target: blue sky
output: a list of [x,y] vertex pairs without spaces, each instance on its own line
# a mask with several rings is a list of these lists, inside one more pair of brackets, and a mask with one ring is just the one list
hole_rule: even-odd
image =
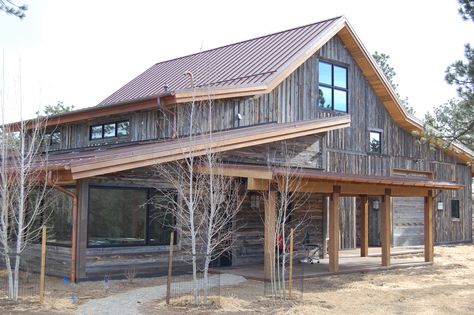
[[463,57],[463,45],[474,39],[474,23],[461,20],[457,13],[458,5],[456,0],[432,1],[419,0],[379,1],[319,1],[255,1],[216,1],[208,0],[192,1],[176,0],[172,1],[46,0],[41,1],[23,0],[30,7],[24,20],[0,13],[0,40],[4,61],[0,63],[5,77],[7,121],[19,119],[20,93],[25,117],[30,117],[41,107],[61,101],[79,108],[94,106],[124,84],[156,62],[306,24],[340,15],[346,16],[369,51],[385,52],[391,56],[390,62],[397,72],[396,80],[401,95],[407,97],[420,118],[428,110],[456,96],[455,90],[444,82],[444,71],[450,63]]

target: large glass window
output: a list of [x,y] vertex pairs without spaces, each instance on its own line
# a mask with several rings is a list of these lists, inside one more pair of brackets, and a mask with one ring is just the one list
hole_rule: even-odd
[[[29,192],[28,199],[29,202],[26,214],[27,221],[34,215],[34,209],[42,209],[41,213],[35,217],[35,221],[30,227],[28,232],[35,241],[40,241],[41,233],[41,226],[45,223],[47,231],[47,243],[49,244],[63,246],[71,246],[72,216],[72,205],[71,198],[60,191],[54,190],[43,191],[40,187],[36,190]],[[74,188],[67,188],[74,193]],[[41,197],[41,201],[37,199]]]
[[171,207],[164,196],[160,198],[160,194],[153,190],[141,188],[124,188],[91,186],[89,192],[88,247],[95,247],[124,246],[151,244],[156,245],[169,244],[170,237],[170,233],[174,224],[174,218],[172,214]]
[[150,202],[149,221],[148,225],[149,227],[149,243],[157,245],[168,245],[170,242],[170,238],[172,227],[175,223],[173,214],[171,213],[170,209],[173,209],[173,202],[171,201],[169,196],[164,196],[156,192]]
[[[63,193],[55,190],[52,196],[48,196],[49,203],[46,211],[45,211],[47,231],[47,243],[58,245],[71,246],[72,218],[72,205],[71,198]],[[75,192],[71,187],[70,191]]]
[[319,83],[318,105],[322,108],[345,112],[348,112],[348,103],[347,68],[326,62],[320,61],[319,64],[319,73],[318,77]]

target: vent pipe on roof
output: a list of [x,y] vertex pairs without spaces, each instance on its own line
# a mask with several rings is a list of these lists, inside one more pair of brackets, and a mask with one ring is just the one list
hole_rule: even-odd
[[194,82],[193,73],[190,71],[188,70],[184,72],[185,77],[186,76],[189,76],[190,81],[191,85],[191,88],[194,88]]

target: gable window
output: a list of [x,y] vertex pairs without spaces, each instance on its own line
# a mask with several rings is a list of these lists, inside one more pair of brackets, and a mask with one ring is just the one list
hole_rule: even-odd
[[369,132],[369,152],[374,153],[379,153],[379,155],[382,151],[382,142],[381,144],[382,137],[382,133],[381,131],[371,130]]
[[455,199],[451,200],[451,218],[454,219],[460,219],[460,201],[458,200],[453,200]]
[[174,195],[167,196],[153,189],[141,188],[118,187],[90,186],[89,191],[88,237],[88,247],[95,247],[131,246],[136,245],[168,245],[170,241],[170,234],[173,230],[173,226],[175,222],[172,212],[173,202],[169,201]]
[[114,122],[103,124],[94,125],[90,126],[90,140],[106,139],[109,138],[124,137],[129,135],[129,121],[120,121],[118,122]]
[[322,61],[319,61],[319,87],[318,104],[321,108],[344,112],[348,112],[348,91],[347,68],[342,66],[337,65]]

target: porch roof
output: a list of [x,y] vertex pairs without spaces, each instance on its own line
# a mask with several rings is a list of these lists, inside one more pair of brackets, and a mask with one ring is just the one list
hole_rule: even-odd
[[[91,148],[86,150],[51,153],[48,160],[48,168],[57,171],[56,175],[59,181],[66,181],[106,174],[135,168],[148,166],[158,163],[163,163],[185,158],[189,151],[189,137],[184,138],[141,143],[126,144],[115,146]],[[208,135],[197,135],[193,140],[192,148],[194,156],[204,155],[210,149],[215,152],[219,152],[305,136],[325,132],[331,130],[350,127],[350,115],[342,115],[334,117],[311,120],[300,122],[279,124],[275,123],[246,127],[214,133],[211,140]]]
[[395,196],[428,196],[428,190],[457,190],[465,187],[457,183],[451,182],[434,180],[428,176],[424,176],[419,173],[430,173],[425,172],[406,170],[406,176],[400,176],[396,175],[386,176],[362,175],[327,172],[322,170],[301,168],[289,171],[286,168],[250,165],[221,164],[219,168],[220,173],[225,175],[239,177],[248,177],[248,190],[267,190],[269,187],[269,181],[274,181],[288,174],[288,178],[301,182],[290,186],[294,187],[298,186],[299,191],[307,192],[328,193],[334,192],[336,186],[338,186],[342,195],[370,195],[377,196],[386,194],[386,189],[390,189],[390,195]]

